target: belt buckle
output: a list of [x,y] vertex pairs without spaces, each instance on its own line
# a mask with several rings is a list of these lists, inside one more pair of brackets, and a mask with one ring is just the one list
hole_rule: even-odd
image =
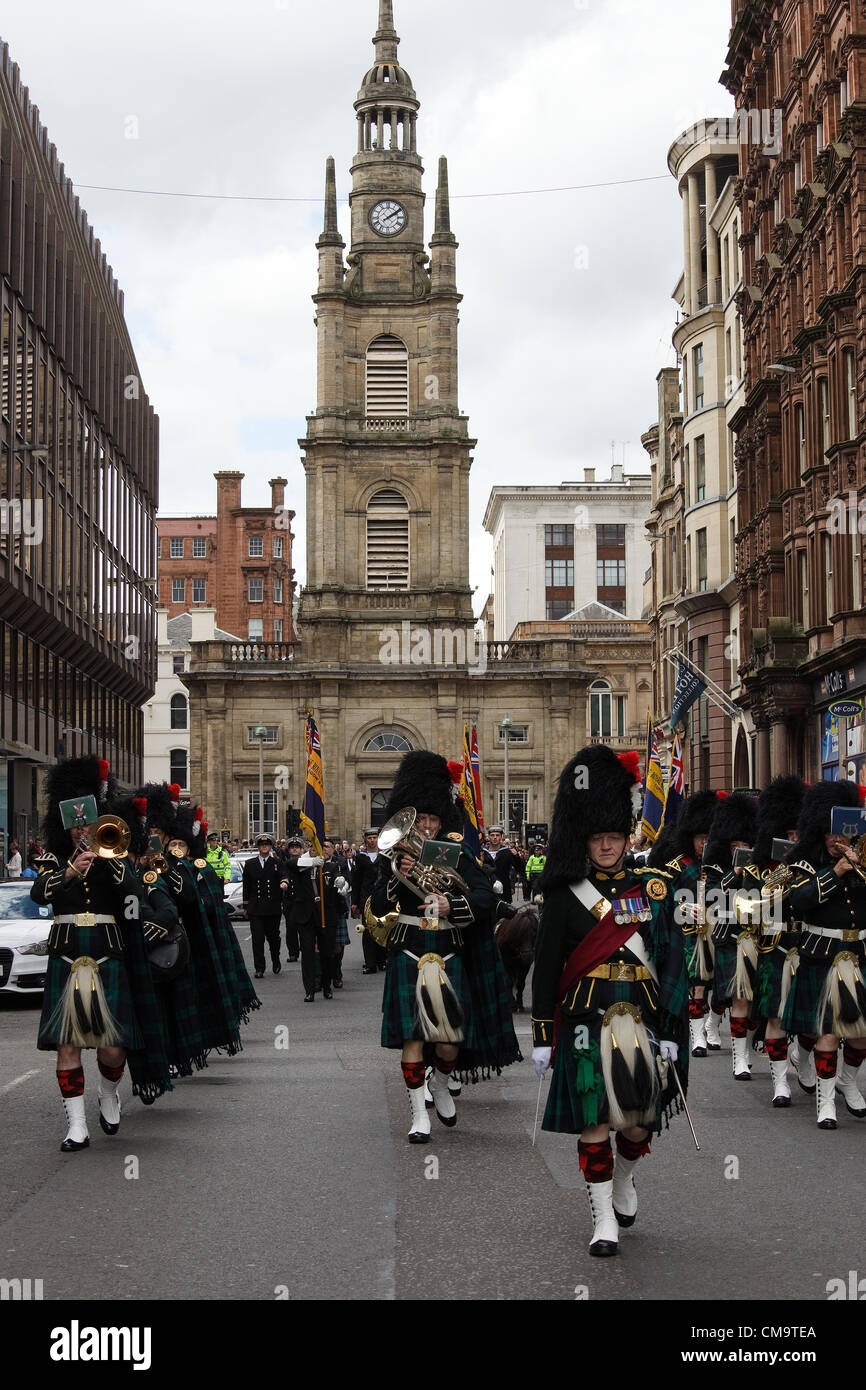
[[85,927],[93,927],[97,924],[95,914],[88,912],[76,914],[75,920],[76,926]]
[[859,940],[860,932],[856,929],[843,929],[842,934],[842,938],[843,942],[855,942]]
[[440,930],[439,922],[439,918],[430,918],[423,916],[421,924],[421,929],[427,931],[436,931]]
[[616,963],[614,967],[616,973],[614,977],[615,981],[620,982],[632,982],[634,978],[632,971],[633,967],[628,963],[623,962],[621,963]]

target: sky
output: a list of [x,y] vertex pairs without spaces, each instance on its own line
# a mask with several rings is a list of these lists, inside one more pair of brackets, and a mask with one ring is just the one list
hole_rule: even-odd
[[[4,0],[0,28],[125,294],[126,316],[146,391],[160,418],[160,513],[215,512],[215,470],[241,469],[244,505],[266,505],[269,477],[288,477],[287,504],[296,511],[294,563],[299,581],[305,576],[304,476],[297,442],[315,405],[316,346],[313,307],[326,156],[336,158],[339,197],[347,197],[357,131],[352,103],[372,59],[378,0],[149,0],[144,6],[101,0]],[[730,22],[730,0],[522,0],[394,0],[401,57],[421,102],[418,143],[425,164],[429,242],[438,156],[448,155],[461,292],[460,405],[478,442],[471,478],[471,577],[477,614],[490,590],[491,546],[481,522],[493,485],[580,480],[587,465],[607,477],[612,455],[632,472],[649,467],[639,438],[657,419],[657,371],[677,361],[670,341],[677,313],[670,296],[682,270],[682,206],[665,158],[676,135],[702,117],[729,114],[732,98],[720,85]],[[83,185],[233,196],[225,201],[101,190]],[[525,192],[626,180],[616,186],[555,192]]]

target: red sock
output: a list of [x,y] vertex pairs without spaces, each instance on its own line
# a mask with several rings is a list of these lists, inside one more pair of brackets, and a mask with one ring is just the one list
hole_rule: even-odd
[[745,1017],[731,1017],[730,1024],[731,1038],[746,1038],[748,1033],[748,1019]]
[[843,1061],[848,1065],[856,1068],[861,1065],[864,1059],[864,1052],[854,1048],[848,1041],[844,1041],[843,1046]]
[[442,1058],[437,1054],[435,1057],[435,1069],[446,1075],[450,1075],[454,1070],[456,1066],[456,1059],[448,1060]]
[[413,1063],[402,1062],[401,1066],[405,1082],[408,1089],[416,1089],[424,1086],[426,1068],[423,1062],[411,1062]]
[[764,1051],[770,1061],[783,1061],[787,1059],[788,1049],[787,1038],[783,1036],[779,1038],[765,1038],[765,1042]]
[[100,1073],[107,1079],[114,1082],[118,1082],[121,1078],[125,1069],[125,1061],[118,1066],[114,1067],[108,1065],[98,1058],[97,1063]]
[[820,1050],[815,1046],[814,1053],[816,1074],[823,1079],[835,1078],[837,1067],[837,1051]]
[[718,1016],[716,1017],[722,1018],[726,1010],[724,1006],[720,1008],[713,1002],[712,1006],[712,1012]]
[[609,1138],[599,1143],[586,1143],[579,1138],[578,1145],[579,1165],[588,1183],[603,1183],[613,1179],[613,1154]]
[[704,1017],[707,1011],[706,1000],[692,1000],[689,1004],[689,1019],[700,1019]]
[[621,1131],[616,1133],[616,1146],[618,1154],[625,1160],[635,1160],[650,1153],[651,1145],[651,1139],[648,1135],[644,1140],[638,1141],[629,1140]]
[[800,1050],[808,1054],[814,1050],[816,1039],[815,1037],[797,1034],[797,1038]]
[[73,1069],[56,1071],[57,1077],[62,1096],[66,1098],[74,1098],[84,1094],[85,1082],[83,1067],[79,1066]]

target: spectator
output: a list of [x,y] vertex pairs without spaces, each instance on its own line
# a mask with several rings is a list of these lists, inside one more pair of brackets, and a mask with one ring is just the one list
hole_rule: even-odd
[[22,872],[21,879],[34,879],[38,877],[38,873],[36,865],[39,855],[29,856],[27,866]]
[[18,842],[12,840],[9,847],[10,851],[10,857],[6,865],[6,869],[8,877],[16,880],[22,878],[22,859]]

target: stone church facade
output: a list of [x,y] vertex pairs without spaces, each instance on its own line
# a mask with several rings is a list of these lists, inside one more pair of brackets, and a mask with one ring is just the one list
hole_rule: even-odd
[[324,762],[326,812],[332,832],[357,839],[366,824],[378,822],[399,761],[408,748],[428,748],[458,758],[464,723],[478,725],[487,823],[502,817],[505,761],[500,722],[506,714],[514,723],[507,753],[513,820],[548,821],[559,770],[590,736],[622,749],[641,743],[650,696],[651,642],[643,623],[593,619],[542,625],[515,641],[491,643],[476,633],[469,576],[469,479],[474,441],[458,404],[457,242],[451,229],[447,162],[439,160],[433,235],[425,249],[423,168],[418,148],[418,99],[399,57],[391,0],[380,0],[374,60],[355,101],[358,141],[351,169],[351,246],[347,249],[338,230],[335,161],[328,159],[316,303],[318,370],[317,408],[300,443],[306,480],[307,574],[299,605],[297,644],[195,643],[191,668],[183,677],[191,695],[191,788],[212,822],[246,839],[257,827],[259,750],[255,727],[264,724],[265,822],[284,833],[286,809],[302,804],[306,761],[304,734],[307,710],[318,719]]

